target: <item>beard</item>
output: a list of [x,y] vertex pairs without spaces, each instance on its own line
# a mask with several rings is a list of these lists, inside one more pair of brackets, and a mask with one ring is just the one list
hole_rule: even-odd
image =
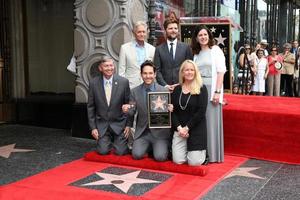
[[167,38],[169,41],[173,41],[177,38],[177,34],[174,38],[172,35],[168,35]]

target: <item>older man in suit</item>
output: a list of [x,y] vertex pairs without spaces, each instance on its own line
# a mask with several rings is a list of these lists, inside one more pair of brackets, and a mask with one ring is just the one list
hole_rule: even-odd
[[[132,104],[127,104],[123,105],[123,111],[129,114],[128,126],[133,126],[133,116],[137,111],[137,119],[132,151],[132,155],[134,159],[142,159],[145,154],[149,152],[151,148],[153,152],[154,159],[158,161],[165,161],[168,157],[170,137],[170,129],[166,128],[149,128],[148,121],[147,93],[151,91],[153,92],[158,91],[168,91],[166,88],[154,82],[156,75],[156,69],[152,61],[145,61],[141,66],[141,75],[144,82],[138,86],[131,90],[130,101]],[[168,109],[172,111],[173,107],[170,103]]]
[[140,73],[140,65],[146,60],[153,60],[155,49],[155,47],[146,42],[145,42],[147,34],[147,24],[142,21],[137,21],[134,25],[133,30],[134,40],[124,44],[121,47],[119,55],[119,63],[118,74],[123,77],[128,78],[131,89],[139,85],[143,82]]
[[94,78],[90,81],[89,88],[88,105],[87,103],[88,120],[92,135],[97,141],[97,149],[98,153],[105,155],[113,148],[116,155],[123,155],[128,153],[127,138],[131,128],[126,127],[127,117],[122,111],[122,105],[129,103],[130,89],[128,80],[115,74],[114,73],[114,64],[112,59],[108,57],[105,57],[100,60],[99,68],[101,75]]
[[154,63],[157,68],[157,82],[161,85],[167,87],[171,92],[179,82],[178,77],[180,65],[187,59],[193,60],[193,57],[191,49],[188,45],[182,42],[178,41],[177,37],[178,35],[178,21],[173,19],[167,19],[164,23],[164,27],[166,35],[167,41],[156,48],[154,58]]

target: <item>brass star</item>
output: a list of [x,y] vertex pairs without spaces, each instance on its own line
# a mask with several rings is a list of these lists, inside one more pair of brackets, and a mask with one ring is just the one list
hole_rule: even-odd
[[20,149],[14,148],[16,144],[15,142],[14,144],[12,144],[0,147],[0,156],[5,158],[9,158],[12,152],[31,152],[36,150],[24,149]]
[[240,176],[252,178],[262,179],[266,179],[260,176],[258,176],[252,173],[249,173],[257,169],[260,169],[256,167],[239,167],[241,168],[237,168],[225,177],[224,179],[236,176]]
[[82,186],[104,185],[111,185],[111,184],[115,186],[121,190],[125,193],[127,193],[130,188],[133,184],[152,183],[160,183],[160,181],[151,180],[147,179],[139,178],[136,177],[140,174],[141,170],[139,170],[137,171],[121,175],[110,174],[106,173],[96,172],[96,174],[102,178],[104,179],[84,184]]
[[158,96],[156,100],[152,101],[154,104],[155,105],[154,110],[158,110],[156,109],[161,108],[163,111],[165,109],[164,105],[166,104],[166,100],[162,100],[160,96]]

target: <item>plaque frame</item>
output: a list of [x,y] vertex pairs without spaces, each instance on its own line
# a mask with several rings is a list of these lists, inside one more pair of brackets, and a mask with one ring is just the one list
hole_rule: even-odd
[[[170,92],[166,91],[167,92],[149,92],[147,95],[148,118],[148,124],[149,128],[171,128],[171,113],[168,109],[168,104],[172,103],[171,102],[171,97]],[[153,102],[154,100],[160,102],[162,105],[158,107],[154,107],[158,104]],[[161,121],[161,124],[156,123]],[[166,102],[161,102],[161,101],[165,101]]]

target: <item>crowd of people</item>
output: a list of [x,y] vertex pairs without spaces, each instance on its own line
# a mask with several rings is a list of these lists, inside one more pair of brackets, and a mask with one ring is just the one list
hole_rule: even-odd
[[279,53],[280,46],[271,44],[269,49],[268,44],[266,40],[263,40],[253,49],[248,43],[239,49],[236,60],[236,66],[234,69],[239,72],[235,73],[233,89],[233,93],[240,94],[266,95],[269,96],[277,96],[300,97],[300,92],[299,87],[300,83],[299,78],[300,50],[298,46],[298,41],[294,41],[290,43],[285,43],[282,47],[282,52]]
[[[164,23],[166,41],[155,48],[146,42],[147,28],[146,23],[140,21],[135,23],[133,27],[134,40],[121,46],[119,65],[116,69],[112,58],[105,56],[101,59],[98,69],[102,73],[90,81],[88,102],[87,107],[89,123],[91,134],[97,141],[97,152],[103,156],[111,151],[118,155],[124,155],[131,152],[133,159],[143,159],[146,155],[151,156],[158,161],[165,161],[171,158],[174,163],[181,164],[185,163],[194,166],[215,162],[224,162],[223,124],[222,115],[223,91],[223,80],[226,70],[224,53],[214,42],[213,35],[206,26],[200,26],[195,29],[192,38],[192,43],[188,45],[178,40],[179,29],[179,21],[175,18],[167,18]],[[149,125],[148,117],[149,113],[147,99],[148,92],[170,92],[170,101],[167,105],[167,109],[171,114],[171,128],[154,128]],[[132,146],[127,142],[132,138]]]

